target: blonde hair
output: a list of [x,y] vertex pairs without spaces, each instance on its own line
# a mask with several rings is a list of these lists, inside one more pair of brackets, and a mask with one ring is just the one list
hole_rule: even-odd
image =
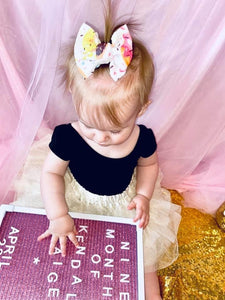
[[[123,118],[126,114],[128,107],[138,114],[141,110],[148,102],[148,98],[152,87],[154,76],[154,66],[151,56],[143,44],[139,41],[133,40],[133,57],[131,62],[127,69],[126,74],[115,83],[109,74],[109,67],[104,65],[100,66],[89,78],[84,79],[77,68],[73,54],[69,57],[67,64],[67,70],[65,76],[67,88],[72,92],[75,108],[79,116],[82,109],[84,108],[91,112],[95,112],[95,119],[100,119],[102,114],[114,125],[121,126]],[[109,11],[105,18],[105,42],[108,42],[109,38],[116,28],[112,29],[112,24]]]

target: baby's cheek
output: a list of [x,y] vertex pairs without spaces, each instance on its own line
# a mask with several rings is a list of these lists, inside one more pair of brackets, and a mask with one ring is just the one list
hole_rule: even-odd
[[117,136],[118,141],[122,142],[127,140],[128,137],[126,133],[123,133],[125,134],[121,134],[118,138]]

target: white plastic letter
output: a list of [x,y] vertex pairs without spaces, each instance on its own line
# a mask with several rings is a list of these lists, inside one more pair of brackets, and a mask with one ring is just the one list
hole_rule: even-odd
[[54,282],[56,282],[58,280],[58,276],[57,273],[53,272],[49,273],[49,274],[47,278],[49,283]]
[[130,298],[130,297],[129,293],[123,292],[121,292],[120,295],[120,300],[129,300]]
[[130,275],[128,274],[120,274],[120,277],[122,277],[120,280],[120,282],[125,282],[129,283],[130,282],[129,279]]
[[108,245],[105,247],[105,251],[110,254],[114,252],[114,247],[112,245]]
[[72,285],[82,282],[82,281],[83,280],[78,277],[73,275],[74,282],[73,280]]
[[78,246],[80,247],[77,247],[76,255],[77,254],[85,255],[85,252],[84,252],[86,248],[87,247]]
[[6,245],[6,250],[3,251],[3,253],[7,253],[12,254],[14,252],[15,248],[15,246],[12,246]]
[[113,290],[111,289],[113,288],[107,287],[103,287],[103,290],[107,290],[107,292],[102,294],[102,296],[108,296],[112,297],[112,294],[108,293]]
[[109,229],[107,229],[106,232],[106,238],[115,238],[115,234],[114,236],[115,233],[115,230]]
[[11,244],[15,244],[17,242],[18,238],[18,237],[13,236],[9,236],[9,237]]
[[61,249],[57,247],[55,247],[53,255],[54,254],[55,255],[56,254],[60,254],[61,253]]
[[113,280],[113,273],[112,271],[110,275],[103,275],[103,277],[107,278],[111,278],[109,279]]
[[[98,264],[100,261],[101,263],[101,257],[99,255],[95,254],[93,256],[92,254],[91,260],[93,263]],[[96,258],[98,259],[95,259]]]
[[87,228],[88,230],[88,226],[81,225],[80,224],[79,229],[80,227],[79,232],[86,231],[84,232],[88,233]]
[[[94,277],[100,278],[100,271],[91,270],[90,272],[94,274]],[[96,277],[96,275],[97,275],[97,276]]]
[[131,260],[128,258],[121,258],[120,261],[129,262]]
[[2,242],[0,240],[0,246],[4,246],[6,243],[6,239],[4,238]]
[[67,300],[71,297],[76,297],[78,295],[74,294],[67,294],[66,296],[66,300]]
[[76,269],[80,267],[81,263],[81,261],[79,260],[71,260],[71,266],[72,268],[76,268]]
[[114,262],[114,259],[111,259],[107,258],[104,260],[105,262],[104,266],[107,267],[114,267],[114,264],[110,264]]
[[121,242],[121,249],[128,250],[130,250],[130,243],[128,242]]
[[[48,292],[48,297],[58,297],[59,295],[59,289],[54,288],[50,288]],[[53,293],[53,295],[50,294]]]
[[83,244],[84,240],[84,237],[82,236],[76,236],[78,242],[82,242]]
[[14,227],[11,226],[11,232],[8,234],[11,235],[15,233],[19,233],[19,230]]
[[2,265],[6,265],[7,266],[11,264],[7,262],[8,263],[2,262],[0,262],[0,270]]

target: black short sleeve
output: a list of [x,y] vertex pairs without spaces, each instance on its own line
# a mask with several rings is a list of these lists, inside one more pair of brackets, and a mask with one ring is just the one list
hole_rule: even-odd
[[135,168],[140,157],[144,157],[145,158],[151,156],[156,150],[156,142],[155,137],[151,129],[146,128],[144,125],[139,125],[140,129],[138,140],[134,148],[127,156],[119,158],[112,158],[104,156],[92,149],[74,128],[71,124],[64,124],[56,127],[53,133],[51,141],[49,145],[50,149],[60,158],[66,161],[69,161],[69,167],[72,174],[79,184],[87,190],[93,193],[101,195],[114,195],[122,193],[128,186]]
[[139,142],[140,148],[140,155],[145,158],[150,156],[156,151],[157,147],[157,145],[155,137],[153,132],[152,129],[148,128],[147,128],[143,125],[139,125],[140,127],[141,132],[140,135],[140,144]]
[[69,143],[70,139],[69,134],[70,131],[68,131],[68,125],[64,124],[66,125],[60,125],[55,127],[50,144],[49,145],[50,148],[53,153],[55,154],[60,158],[66,161],[70,160],[70,147]]

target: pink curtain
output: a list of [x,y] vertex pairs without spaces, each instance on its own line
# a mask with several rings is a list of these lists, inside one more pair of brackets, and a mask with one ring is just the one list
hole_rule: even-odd
[[[135,33],[138,38],[142,40],[153,55],[156,67],[156,79],[151,97],[152,103],[147,112],[139,121],[154,129],[157,139],[160,165],[164,175],[162,182],[163,186],[180,191],[184,194],[186,204],[213,213],[225,199],[225,119],[225,85],[223,81],[225,70],[225,4],[223,0],[194,1],[174,0],[126,0],[120,1],[114,0],[113,4],[117,12],[117,17],[126,20],[132,18],[141,24]],[[56,124],[69,122],[76,118],[69,93],[65,93],[61,80],[60,65],[69,45],[74,42],[75,35],[81,23],[85,21],[92,25],[102,34],[104,26],[101,0],[59,1],[0,0],[0,87],[1,91],[0,114],[1,123],[0,132],[0,203],[12,200],[10,193],[13,181],[24,163],[31,145],[37,135],[39,128],[53,128]]]

